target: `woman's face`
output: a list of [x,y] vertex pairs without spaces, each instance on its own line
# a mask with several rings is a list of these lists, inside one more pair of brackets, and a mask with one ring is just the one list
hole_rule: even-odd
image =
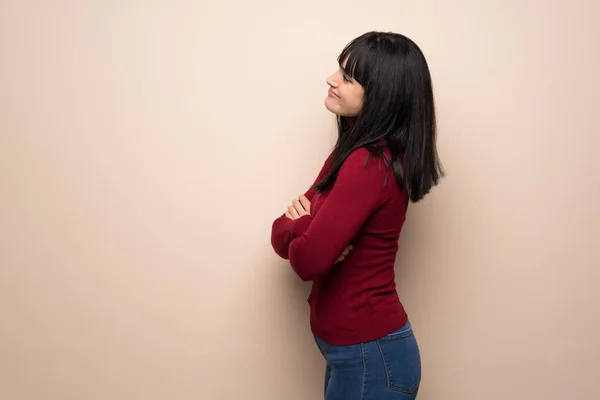
[[[326,82],[330,87],[325,103],[326,108],[331,112],[337,115],[345,117],[354,117],[358,115],[363,106],[364,89],[362,85],[349,76],[345,74],[343,68],[339,68],[335,73],[328,78]],[[341,66],[346,67],[346,59]]]

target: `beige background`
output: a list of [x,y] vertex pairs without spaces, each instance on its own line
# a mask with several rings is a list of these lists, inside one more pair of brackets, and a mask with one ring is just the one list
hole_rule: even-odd
[[312,343],[305,300],[308,289],[272,251],[269,244],[270,222],[313,180],[334,139],[333,117],[323,108],[326,77],[336,69],[335,57],[350,39],[368,30],[391,30],[407,34],[423,48],[432,69],[439,113],[439,151],[449,176],[422,204],[411,206],[397,265],[399,291],[415,326],[423,357],[422,400],[600,399],[600,203],[599,132],[600,6],[597,1],[468,0],[442,1],[199,1],[0,1],[0,398],[8,400],[317,399],[321,396],[323,361]]

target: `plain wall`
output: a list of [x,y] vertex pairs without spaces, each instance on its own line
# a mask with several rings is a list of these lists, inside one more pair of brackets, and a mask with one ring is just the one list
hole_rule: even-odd
[[323,108],[327,76],[337,69],[336,56],[349,40],[369,30],[397,31],[414,39],[426,54],[434,79],[439,125],[439,151],[448,176],[423,202],[410,207],[396,266],[398,289],[415,328],[423,359],[422,400],[600,399],[600,200],[599,135],[600,7],[597,1],[397,1],[159,1],[0,1],[0,398],[8,400],[321,399],[324,363],[311,338],[305,300],[309,289],[270,248],[270,224],[313,180],[335,139],[334,117]]

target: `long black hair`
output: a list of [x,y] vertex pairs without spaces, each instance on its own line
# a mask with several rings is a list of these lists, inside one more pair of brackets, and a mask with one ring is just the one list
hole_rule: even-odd
[[345,60],[344,72],[364,87],[363,107],[355,119],[338,116],[338,139],[332,153],[329,172],[315,187],[315,191],[322,192],[332,187],[343,163],[354,150],[365,146],[372,154],[380,156],[387,162],[383,149],[377,145],[385,138],[391,155],[390,165],[401,188],[405,188],[411,201],[416,202],[423,198],[444,174],[436,149],[436,126],[434,100],[431,78],[427,62],[422,52],[414,42],[405,36],[396,33],[368,32],[351,41],[339,55],[338,62],[341,68]]

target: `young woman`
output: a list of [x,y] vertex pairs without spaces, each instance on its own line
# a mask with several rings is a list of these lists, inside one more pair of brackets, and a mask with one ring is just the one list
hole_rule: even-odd
[[443,175],[436,151],[436,130],[433,91],[428,65],[419,47],[407,37],[393,33],[369,32],[351,41],[338,57],[339,69],[326,81],[330,88],[325,103],[327,109],[337,115],[339,139],[312,186],[305,194],[294,200],[285,213],[273,222],[271,242],[275,252],[287,260],[301,279],[313,282],[309,299],[311,328],[318,346],[326,360],[325,400],[355,400],[416,399],[421,377],[421,363],[419,349],[407,315],[396,291],[394,269],[399,237],[409,201],[416,202],[422,199]]

